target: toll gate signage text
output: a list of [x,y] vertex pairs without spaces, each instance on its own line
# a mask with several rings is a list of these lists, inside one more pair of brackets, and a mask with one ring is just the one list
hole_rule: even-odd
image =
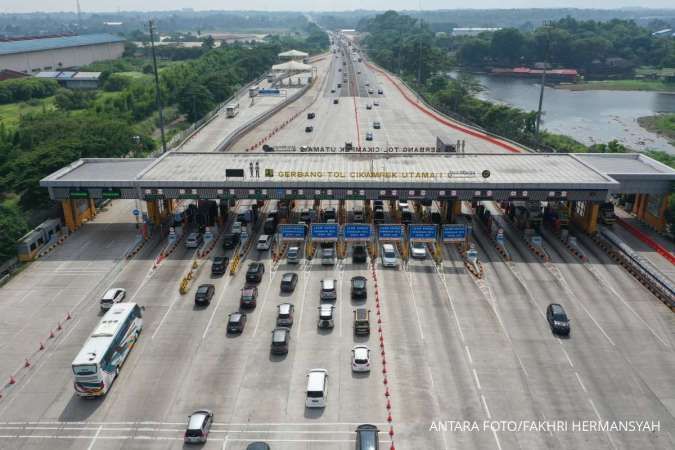
[[391,240],[401,240],[403,235],[403,226],[399,224],[383,224],[379,226],[378,235],[378,239],[382,241]]
[[437,228],[435,224],[409,224],[409,239],[415,241],[435,241],[437,233]]
[[305,234],[306,230],[305,225],[299,224],[281,224],[280,227],[281,240],[284,241],[301,240],[305,240]]
[[311,224],[311,234],[312,240],[317,241],[336,241],[338,237],[339,225],[336,223],[317,223],[315,224]]
[[443,236],[443,242],[462,242],[466,240],[467,234],[467,228],[465,224],[447,224],[443,226],[442,232]]
[[345,225],[343,229],[344,237],[345,240],[367,240],[371,238],[372,232],[370,224],[351,223]]

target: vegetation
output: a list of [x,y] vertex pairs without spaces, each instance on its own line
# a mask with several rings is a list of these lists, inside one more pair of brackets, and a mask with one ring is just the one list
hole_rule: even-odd
[[[93,64],[88,69],[103,72],[103,90],[81,91],[59,88],[57,83],[0,82],[0,92],[9,92],[13,99],[29,100],[0,106],[0,226],[2,230],[0,241],[0,261],[14,255],[15,241],[27,230],[26,218],[31,210],[43,208],[50,203],[47,191],[39,186],[40,179],[79,158],[141,156],[156,148],[157,117],[154,78],[144,73],[149,61],[147,57],[128,57],[120,60]],[[323,51],[329,45],[328,36],[312,24],[304,28],[305,38],[288,36],[262,43],[248,45],[234,44],[211,49],[199,48],[201,56],[182,61],[164,62],[159,75],[166,122],[173,125],[167,132],[168,137],[204,116],[217,104],[224,101],[244,83],[261,75],[275,62],[279,52],[293,48],[299,48],[314,52]],[[48,97],[38,100],[44,92],[50,93]]]
[[643,80],[622,79],[618,80],[614,80],[592,81],[582,82],[571,84],[559,84],[557,88],[575,91],[594,90],[648,91],[667,92],[675,92],[675,83],[671,83],[655,80]]
[[547,61],[556,66],[576,68],[587,74],[601,74],[624,73],[638,66],[675,67],[675,39],[652,36],[652,30],[638,26],[635,22],[615,19],[608,22],[578,21],[569,16],[534,30],[524,32],[514,28],[505,28],[493,33],[483,33],[476,37],[460,37],[450,40],[450,48],[454,50],[458,61],[462,66],[473,67],[516,66],[531,65],[537,62]]
[[675,113],[668,114],[663,114],[652,116],[642,117],[638,119],[638,123],[647,130],[660,134],[666,137],[674,143],[675,143]]
[[32,78],[20,78],[18,79],[12,79],[0,82],[0,105],[13,103],[52,96],[58,88],[58,83],[54,80],[48,80]]

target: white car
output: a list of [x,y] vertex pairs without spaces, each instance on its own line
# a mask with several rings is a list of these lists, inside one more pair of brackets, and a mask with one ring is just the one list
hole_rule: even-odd
[[381,254],[382,265],[385,267],[399,267],[399,261],[395,247],[391,244],[383,244]]
[[126,290],[122,288],[111,288],[105,293],[100,302],[100,306],[102,310],[107,310],[111,308],[113,304],[121,302],[125,298],[126,294]]
[[265,235],[265,234],[260,236],[257,242],[256,248],[261,251],[265,251],[270,249],[272,241],[272,236],[270,235]]
[[235,221],[232,225],[231,232],[234,234],[241,234],[242,230],[242,223],[238,221]]
[[370,372],[370,351],[368,347],[364,345],[357,345],[352,348],[352,372]]
[[189,234],[186,240],[185,245],[187,248],[196,248],[200,246],[202,244],[203,240],[202,235],[199,233],[194,232]]
[[300,248],[297,246],[292,246],[288,248],[287,255],[287,262],[290,263],[298,263],[300,259]]
[[426,243],[417,241],[415,241],[410,243],[411,256],[416,259],[425,259],[427,256],[427,252]]
[[329,300],[336,300],[337,298],[336,284],[336,280],[332,279],[323,279],[321,282],[320,301]]

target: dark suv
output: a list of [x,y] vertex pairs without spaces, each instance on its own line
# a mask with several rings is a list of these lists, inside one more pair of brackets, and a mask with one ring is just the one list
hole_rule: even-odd
[[355,263],[366,263],[367,261],[367,253],[365,245],[356,245],[353,247],[352,256],[352,262]]
[[195,304],[200,306],[209,304],[215,292],[215,286],[211,284],[204,284],[199,286],[195,294]]
[[253,286],[247,286],[241,290],[240,303],[240,307],[245,308],[252,308],[256,306],[257,299],[258,293],[257,287]]
[[367,299],[367,281],[365,277],[361,276],[356,276],[351,278],[351,299]]
[[219,275],[223,275],[226,271],[227,267],[229,263],[229,258],[220,256],[214,258],[212,263],[211,270],[211,274],[215,276]]
[[290,329],[285,327],[278,327],[273,330],[272,334],[271,353],[276,354],[287,354],[289,349],[290,335]]
[[261,281],[265,270],[264,264],[259,262],[253,262],[249,264],[248,269],[246,273],[246,282],[258,283]]
[[280,290],[283,292],[289,293],[293,292],[296,286],[298,279],[298,274],[290,272],[288,273],[284,273],[281,280]]
[[358,426],[356,430],[356,450],[379,450],[379,445],[378,428],[374,425],[368,424],[364,424]]
[[224,250],[231,249],[235,248],[238,243],[239,243],[240,237],[238,234],[230,233],[226,233],[228,234],[224,234],[223,239],[222,247]]
[[245,313],[237,312],[229,314],[228,318],[227,329],[227,333],[232,334],[239,334],[243,332],[246,323],[247,317]]
[[550,326],[553,333],[566,336],[570,335],[570,325],[569,320],[562,306],[554,303],[555,304],[551,304],[547,307],[546,316]]

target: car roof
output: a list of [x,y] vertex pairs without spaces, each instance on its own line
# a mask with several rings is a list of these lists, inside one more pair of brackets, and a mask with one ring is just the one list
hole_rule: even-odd
[[370,424],[363,424],[358,426],[356,431],[378,431],[378,430],[377,426]]
[[322,287],[322,288],[327,289],[333,289],[335,286],[335,280],[331,279],[324,279],[321,281]]
[[210,411],[206,410],[200,410],[193,412],[190,416],[187,428],[193,430],[201,429],[203,422],[210,413]]
[[104,294],[103,299],[109,300],[107,299],[113,299],[119,290],[121,290],[121,288],[111,288]]
[[383,244],[382,248],[387,251],[392,251],[394,250],[394,246],[391,244]]
[[350,280],[355,281],[367,281],[367,279],[363,276],[355,276]]
[[254,442],[249,444],[246,448],[246,450],[269,450],[270,448],[268,444],[264,442]]
[[322,303],[324,304],[320,304],[319,308],[321,311],[325,311],[330,310],[331,312],[334,308],[334,305],[330,304]]
[[262,266],[262,263],[258,262],[251,262],[249,265],[249,269],[256,269],[261,266]]
[[198,287],[198,292],[203,292],[207,290],[212,287],[214,288],[215,286],[211,284],[203,284]]
[[297,277],[297,274],[290,272],[286,273],[285,272],[282,276],[282,280],[289,280],[294,278]]
[[279,305],[278,304],[279,312],[284,313],[288,313],[293,306],[293,305],[289,303],[283,303]]
[[259,240],[266,240],[271,237],[269,236],[271,235],[264,234],[262,235],[260,235]]
[[236,322],[240,321],[244,314],[240,312],[234,312],[229,315],[229,321],[232,322]]
[[285,340],[290,330],[288,328],[284,327],[278,327],[280,328],[275,328],[272,333],[273,337],[272,336],[273,341],[281,341]]
[[257,288],[254,286],[248,286],[241,289],[242,294],[249,295],[253,293]]
[[214,258],[214,262],[222,262],[226,260],[227,258],[224,256],[217,256],[215,257]]
[[368,357],[369,350],[368,347],[364,346],[356,346],[352,349],[354,353],[354,357],[358,358],[359,359],[364,359]]
[[560,304],[558,304],[554,303],[549,306],[554,314],[560,314],[565,315],[565,312],[563,308]]

